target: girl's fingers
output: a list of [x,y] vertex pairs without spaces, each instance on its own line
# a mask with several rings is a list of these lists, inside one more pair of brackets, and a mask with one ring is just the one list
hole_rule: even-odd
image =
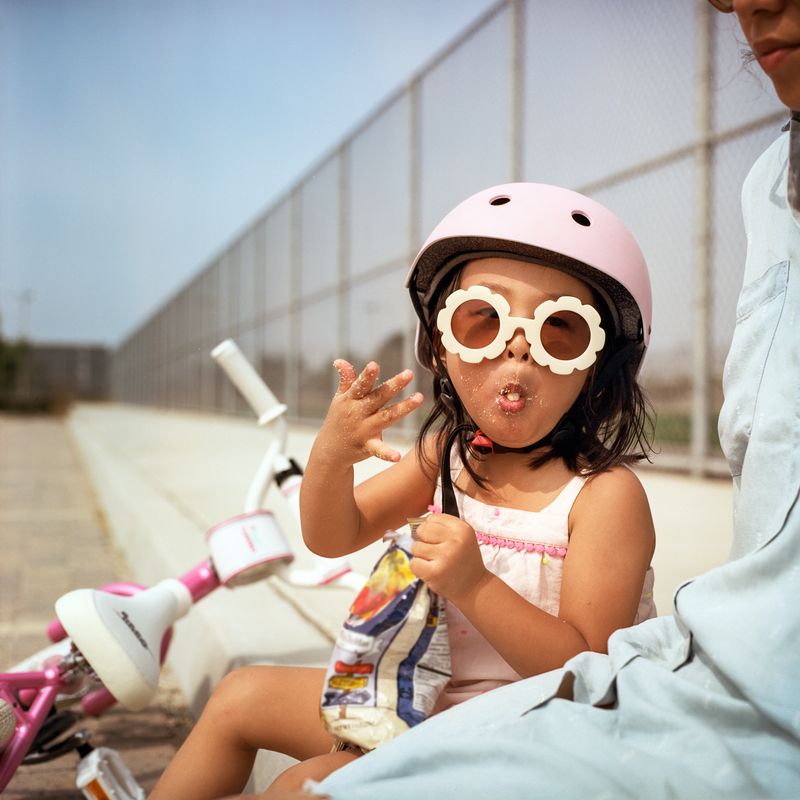
[[382,406],[397,395],[413,381],[413,373],[410,369],[406,369],[384,382],[374,391],[371,399],[374,401],[376,407]]
[[416,577],[425,582],[429,579],[429,566],[428,562],[414,555],[409,564],[412,572]]
[[371,392],[375,383],[379,370],[378,364],[372,360],[366,366],[359,376],[355,380],[349,388],[353,397],[358,398],[362,398]]
[[[351,396],[357,399],[368,398],[374,411],[385,405],[390,400],[401,392],[413,379],[413,372],[409,370],[404,370],[381,384],[375,389],[375,383],[379,373],[379,366],[376,362],[372,361],[367,364],[360,375],[356,376],[354,367],[348,362],[342,359],[338,359],[333,363],[340,376],[338,393],[350,392]],[[410,407],[405,406],[398,408],[392,420],[405,415],[418,406],[422,399],[422,394],[416,393],[410,401]]]
[[367,441],[366,446],[368,452],[379,459],[391,462],[398,462],[401,458],[401,454],[396,450],[392,448],[379,438],[374,438]]
[[440,521],[441,514],[432,514],[425,517],[425,521],[417,527],[414,537],[416,546],[417,543],[431,548],[446,541],[450,537],[451,533],[448,527]]
[[337,390],[337,394],[342,394],[347,391],[356,379],[356,374],[355,369],[352,364],[343,359],[337,359],[332,363],[339,374],[339,384]]
[[413,557],[427,562],[433,559],[435,555],[436,546],[415,538],[412,550]]
[[418,392],[409,397],[382,410],[381,415],[382,420],[387,427],[417,409],[422,403],[424,398],[422,394]]
[[[382,410],[375,418],[380,422],[380,431],[419,407],[423,401],[423,397],[419,392],[407,399]],[[371,454],[386,461],[396,462],[400,460],[401,455],[398,451],[390,447],[379,435],[367,440],[366,447]]]
[[430,529],[431,531],[430,524],[426,521],[419,525],[416,529],[413,536],[414,542],[414,555],[418,555],[418,548],[429,546],[435,542],[435,538],[431,536]]
[[441,577],[439,566],[434,560],[430,560],[419,556],[413,556],[409,563],[410,568],[413,574],[422,581],[432,587],[431,584],[435,584],[437,577]]

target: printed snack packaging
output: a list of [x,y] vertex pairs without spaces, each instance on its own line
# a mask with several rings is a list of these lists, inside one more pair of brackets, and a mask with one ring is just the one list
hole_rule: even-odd
[[353,601],[346,621],[337,639],[327,672],[321,700],[321,714],[324,725],[336,739],[370,750],[427,718],[432,711],[439,694],[450,677],[450,657],[443,601],[412,573],[410,566],[412,537],[410,533],[391,533],[386,536],[392,543],[373,569],[365,585]]

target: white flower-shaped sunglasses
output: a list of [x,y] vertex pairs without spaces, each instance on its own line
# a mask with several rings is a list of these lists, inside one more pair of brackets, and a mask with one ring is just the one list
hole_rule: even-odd
[[536,306],[532,318],[510,316],[510,304],[504,297],[481,285],[475,285],[465,289],[458,289],[448,296],[444,307],[437,316],[437,326],[442,335],[442,344],[447,351],[470,363],[477,363],[484,359],[493,359],[502,353],[518,328],[522,329],[529,344],[532,357],[540,365],[549,368],[554,374],[569,375],[575,370],[585,370],[594,363],[605,342],[605,336],[597,310],[572,296],[562,296],[554,300],[547,300]]

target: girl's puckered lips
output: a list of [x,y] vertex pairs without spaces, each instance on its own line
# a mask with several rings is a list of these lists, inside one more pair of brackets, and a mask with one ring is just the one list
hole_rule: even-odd
[[497,402],[502,411],[509,413],[516,413],[524,409],[527,401],[527,397],[524,389],[520,384],[514,383],[509,383],[499,393]]

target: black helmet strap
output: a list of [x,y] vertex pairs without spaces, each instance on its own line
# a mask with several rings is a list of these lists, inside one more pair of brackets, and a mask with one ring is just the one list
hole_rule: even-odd
[[606,388],[617,371],[622,368],[625,363],[633,358],[640,356],[643,345],[641,341],[635,341],[618,337],[614,353],[602,367],[599,371],[594,381],[592,388],[594,392],[599,392]]

